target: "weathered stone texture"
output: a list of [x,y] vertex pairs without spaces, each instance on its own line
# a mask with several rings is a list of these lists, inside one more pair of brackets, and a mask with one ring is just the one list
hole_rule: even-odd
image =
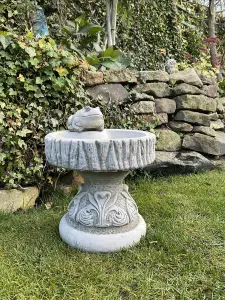
[[146,168],[146,170],[152,173],[163,174],[174,174],[195,172],[199,172],[213,169],[213,163],[201,154],[193,151],[187,151],[183,150],[185,151],[179,152],[156,151],[156,157],[155,161],[151,165]]
[[221,133],[217,132],[215,137],[211,137],[204,134],[196,133],[192,136],[191,135],[187,135],[184,137],[182,146],[185,148],[200,152],[217,156],[220,156],[225,154],[225,133]]
[[136,89],[137,92],[150,94],[156,98],[160,98],[169,97],[171,93],[171,91],[168,85],[168,84],[162,82],[157,83],[153,82],[155,83],[147,83],[138,85]]
[[165,113],[160,113],[158,114],[146,114],[138,115],[137,117],[142,121],[147,122],[152,124],[154,128],[163,124],[167,124],[168,122],[168,115]]
[[83,81],[85,86],[91,86],[98,85],[103,83],[103,73],[101,72],[86,71],[86,73],[85,71],[82,77],[82,81]]
[[112,103],[119,104],[124,102],[128,99],[129,95],[128,91],[120,84],[103,84],[105,85],[100,85],[92,87],[87,89],[88,94],[94,99],[99,99],[101,102],[106,104],[110,102]]
[[184,122],[174,121],[170,121],[169,124],[168,124],[171,129],[176,132],[191,132],[193,128],[194,127],[190,124]]
[[219,117],[218,113],[211,113],[210,115],[209,113],[210,120],[215,121],[217,121]]
[[188,94],[192,95],[196,95],[201,94],[201,89],[195,86],[194,86],[186,83],[182,83],[178,85],[173,88],[172,92],[174,96],[178,96]]
[[143,83],[150,82],[156,82],[154,81],[161,82],[169,82],[169,76],[167,72],[158,70],[159,71],[141,71],[138,73],[139,79],[139,81]]
[[186,69],[186,70],[171,74],[170,75],[170,81],[174,84],[183,83],[181,82],[185,83],[199,87],[202,87],[203,85],[202,81],[201,80],[196,72],[193,68],[189,69]]
[[147,101],[147,100],[150,101],[154,101],[154,97],[145,93],[132,92],[130,95],[133,101],[135,102],[144,100]]
[[206,126],[210,126],[210,119],[209,115],[208,115],[201,113],[191,111],[187,110],[185,112],[185,110],[183,111],[179,111],[175,116],[175,120],[178,121],[184,121],[193,124],[201,125]]
[[225,105],[225,97],[221,97],[223,98],[219,98],[218,100],[224,107]]
[[174,100],[165,98],[160,98],[162,99],[155,99],[156,111],[158,113],[162,113],[173,114],[176,110],[176,102]]
[[136,78],[135,74],[129,71],[123,70],[110,70],[105,72],[104,73],[104,81],[107,83],[135,83],[137,82],[137,78]]
[[224,130],[224,123],[219,119],[216,121],[211,121],[210,127],[215,130]]
[[169,151],[177,151],[181,149],[181,139],[179,135],[171,130],[164,130],[156,129],[155,131],[157,139],[156,146],[156,150]]
[[138,102],[137,102],[133,104],[132,104],[131,108],[134,113],[138,114],[142,114],[147,113],[145,114],[154,113],[156,112],[155,103],[151,101],[140,101]]
[[[208,78],[199,73],[193,68],[169,74],[163,71],[142,71],[134,73],[125,70],[117,71],[112,70],[104,72],[104,80],[110,83],[87,89],[94,99],[99,95],[103,103],[107,103],[110,101],[116,104],[122,104],[132,101],[131,110],[140,121],[150,123],[153,128],[164,131],[158,126],[165,125],[171,129],[159,134],[158,131],[158,140],[157,149],[169,151],[174,151],[170,149],[179,149],[181,138],[186,140],[186,134],[199,134],[216,140],[215,132],[220,131],[224,131],[225,109],[225,97],[218,98],[218,85],[215,78]],[[138,82],[128,93],[126,89],[118,83],[135,83]],[[174,142],[175,146],[170,144],[170,139]],[[180,132],[180,136],[175,134]]]
[[194,126],[192,132],[202,133],[207,135],[210,136],[215,137],[216,135],[215,131],[212,128],[204,126]]
[[13,212],[19,209],[25,209],[23,210],[33,207],[35,204],[35,202],[39,195],[39,189],[36,187],[27,187],[29,188],[25,188],[22,190],[13,189],[7,190],[0,190],[0,211],[9,212]]
[[218,87],[215,85],[204,85],[201,90],[202,94],[206,95],[208,97],[214,98],[218,97]]
[[184,95],[176,97],[173,99],[176,101],[177,109],[184,109],[206,112],[216,112],[217,108],[217,102],[215,99],[206,97],[207,96],[201,95]]
[[217,112],[220,113],[224,113],[225,111],[225,107],[224,106],[218,98],[217,100]]
[[207,77],[201,74],[199,74],[199,76],[201,80],[204,85],[217,85],[216,79],[212,77]]

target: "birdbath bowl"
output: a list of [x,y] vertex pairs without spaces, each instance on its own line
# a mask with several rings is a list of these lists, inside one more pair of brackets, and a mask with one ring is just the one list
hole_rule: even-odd
[[60,236],[64,241],[72,247],[77,248],[91,252],[111,252],[120,250],[122,248],[127,248],[137,243],[146,232],[146,225],[144,220],[138,212],[137,206],[134,200],[128,191],[128,186],[122,182],[131,170],[142,168],[152,163],[155,158],[155,135],[147,132],[135,130],[105,129],[102,131],[92,131],[74,132],[69,130],[53,132],[49,134],[45,137],[45,148],[47,160],[51,165],[68,169],[77,170],[84,179],[84,184],[81,184],[78,192],[69,204],[68,211],[62,218],[59,227]]

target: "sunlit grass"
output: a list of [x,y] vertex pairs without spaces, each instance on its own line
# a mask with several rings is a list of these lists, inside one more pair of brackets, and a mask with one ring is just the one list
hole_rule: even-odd
[[141,180],[137,185],[131,184],[130,190],[138,205],[140,211],[147,223],[147,236],[136,246],[128,250],[112,254],[91,254],[70,248],[62,242],[58,234],[58,224],[65,211],[70,199],[59,194],[55,194],[53,201],[53,207],[49,210],[42,208],[32,209],[26,213],[20,212],[13,214],[0,214],[0,299],[83,299],[87,300],[92,299],[151,299],[225,299],[225,171],[212,171],[198,175],[176,176],[145,181]]

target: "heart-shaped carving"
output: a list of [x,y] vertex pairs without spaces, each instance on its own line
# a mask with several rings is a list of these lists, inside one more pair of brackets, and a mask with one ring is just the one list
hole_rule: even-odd
[[95,200],[101,205],[102,208],[105,204],[105,203],[109,201],[111,197],[111,193],[109,192],[102,191],[100,192],[96,192],[94,195]]

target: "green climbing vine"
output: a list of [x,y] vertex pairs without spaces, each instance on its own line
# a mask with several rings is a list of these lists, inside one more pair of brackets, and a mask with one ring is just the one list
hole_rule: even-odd
[[[133,69],[155,69],[162,68],[166,60],[171,56],[181,62],[187,52],[193,55],[198,55],[200,42],[202,31],[202,11],[197,4],[191,4],[186,11],[182,11],[180,7],[185,7],[186,1],[162,0],[163,1],[151,0],[135,0],[127,1],[123,0],[118,2],[118,12],[119,16],[117,20],[118,25],[117,38],[117,44],[120,49],[131,56]],[[63,28],[67,21],[73,21],[81,15],[85,16],[94,23],[97,23],[105,29],[98,35],[103,43],[106,35],[106,13],[105,2],[92,0],[88,1],[80,0],[52,0],[48,1],[44,0],[37,0],[36,2],[43,7],[47,16],[51,36],[57,40],[62,41],[66,39],[66,33]],[[30,22],[28,10],[25,8],[29,6],[30,1],[14,0],[3,0],[0,5],[0,14],[2,17],[0,23],[0,30],[7,26],[21,32],[28,27]],[[195,28],[191,23],[196,22]],[[193,18],[197,11],[197,18]]]

